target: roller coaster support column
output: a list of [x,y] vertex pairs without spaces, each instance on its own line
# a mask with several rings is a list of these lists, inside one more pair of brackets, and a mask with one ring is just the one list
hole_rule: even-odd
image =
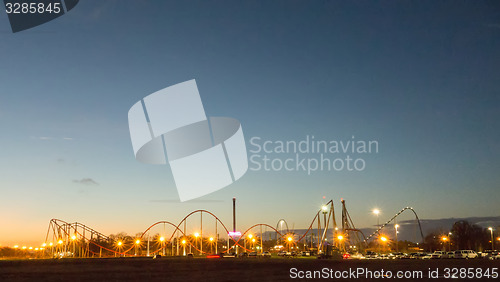
[[200,212],[200,255],[202,255],[203,251],[203,233],[202,229],[203,231],[202,216],[203,212]]
[[147,236],[147,255],[149,258],[150,254],[150,239],[149,241],[150,237],[149,239],[149,233]]
[[215,253],[218,253],[218,245],[219,235],[217,229],[217,219],[215,219],[215,234],[216,238],[215,245]]
[[[233,198],[233,232],[236,232],[236,203],[236,199],[234,196]],[[233,237],[233,241],[235,242],[234,247],[235,245],[235,251],[237,255],[238,253],[238,245],[236,243],[236,239],[235,241]],[[229,246],[229,242],[228,240],[228,244]]]
[[261,244],[260,249],[261,253],[263,253],[263,240],[262,236],[263,238],[262,229],[262,224],[260,227],[260,240],[261,238],[260,246]]
[[321,241],[320,243],[321,238],[319,237],[321,227],[320,220],[319,210],[317,215],[318,223],[318,231],[317,235],[318,233],[317,240],[318,238],[317,243],[318,243],[317,246],[317,251],[319,254],[320,250]]

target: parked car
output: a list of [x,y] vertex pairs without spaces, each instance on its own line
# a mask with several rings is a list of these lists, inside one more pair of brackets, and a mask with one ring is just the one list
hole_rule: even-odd
[[493,250],[486,250],[482,252],[481,251],[480,256],[484,258],[487,257],[491,256],[491,253],[495,251]]
[[235,258],[236,256],[236,254],[234,253],[225,253],[221,256],[224,258]]
[[423,255],[419,258],[424,259],[430,259],[432,258],[432,254],[430,253],[422,253]]
[[454,251],[448,251],[450,252],[446,252],[441,258],[451,259],[454,258]]
[[250,252],[249,254],[248,252],[248,257],[257,257],[257,252]]
[[392,254],[394,255],[393,259],[400,259],[404,257],[405,255],[405,254],[401,252],[397,252]]
[[301,254],[301,256],[310,256],[311,255],[310,252],[306,251],[303,251]]
[[271,257],[271,253],[267,251],[264,252],[260,255],[263,257]]
[[443,251],[435,251],[435,252],[431,254],[431,259],[439,259],[443,258],[443,256],[447,253]]
[[427,253],[411,253],[410,256],[411,259],[423,259],[425,257],[426,259],[431,257],[426,257],[428,256]]
[[478,257],[478,255],[475,251],[469,250],[459,250],[454,252],[454,258],[459,259],[473,259]]
[[500,259],[500,251],[492,251],[487,258],[493,260]]
[[286,254],[286,252],[285,251],[281,251],[276,254],[279,256],[285,256]]

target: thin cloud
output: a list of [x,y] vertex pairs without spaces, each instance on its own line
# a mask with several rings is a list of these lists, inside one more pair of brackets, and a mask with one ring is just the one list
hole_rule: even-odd
[[[220,203],[225,201],[223,200],[210,200],[206,199],[208,200],[192,200],[184,202],[182,203]],[[181,203],[179,199],[166,199],[162,200],[150,200],[150,202],[157,203]]]
[[44,140],[44,141],[51,140],[62,140],[71,141],[75,139],[71,137],[61,137],[63,138],[58,137],[44,136],[40,136],[36,137],[34,136],[30,136],[31,139]]
[[98,185],[100,184],[91,178],[83,178],[79,180],[73,180],[73,183],[76,183],[86,185]]
[[500,29],[500,24],[498,23],[489,23],[491,24],[486,24],[487,27],[491,28]]

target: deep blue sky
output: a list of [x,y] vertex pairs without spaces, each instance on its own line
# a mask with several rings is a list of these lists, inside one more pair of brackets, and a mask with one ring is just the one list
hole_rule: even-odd
[[[106,234],[123,231],[135,234],[157,220],[179,221],[189,211],[200,208],[212,210],[229,224],[231,220],[231,197],[238,197],[239,223],[243,226],[264,222],[273,225],[282,217],[297,229],[306,227],[323,201],[322,197],[334,198],[340,219],[339,199],[346,199],[353,220],[359,227],[368,227],[377,221],[370,212],[375,206],[382,210],[381,218],[388,218],[402,207],[413,206],[422,218],[498,216],[500,137],[500,4],[496,1],[379,1],[124,1],[83,1],[66,15],[44,25],[16,34],[11,33],[6,14],[0,12],[0,119],[2,151],[0,155],[0,213],[5,215],[0,232],[0,244],[9,244],[24,240],[42,240],[50,217],[83,222]],[[236,183],[197,201],[180,204],[169,167],[140,164],[134,158],[128,131],[127,112],[133,104],[153,91],[195,78],[208,116],[228,116],[240,119],[247,142],[253,135],[272,140],[302,140],[308,134],[324,140],[348,140],[353,135],[358,139],[380,141],[379,153],[366,156],[367,168],[362,172],[319,172],[309,176],[303,172],[249,172]],[[90,178],[98,184],[87,185],[74,181]]]

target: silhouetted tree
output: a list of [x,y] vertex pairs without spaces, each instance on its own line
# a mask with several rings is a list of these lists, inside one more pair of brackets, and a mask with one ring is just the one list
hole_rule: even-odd
[[483,228],[477,225],[471,224],[467,221],[462,220],[455,222],[453,226],[451,231],[453,240],[459,249],[468,249],[481,250],[485,247],[484,243],[485,241],[486,229]]

